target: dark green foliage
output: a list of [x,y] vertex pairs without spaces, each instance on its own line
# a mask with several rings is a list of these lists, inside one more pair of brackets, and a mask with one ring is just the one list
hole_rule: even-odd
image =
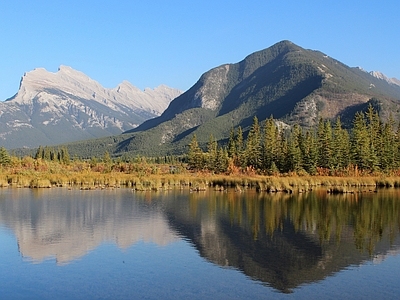
[[342,128],[340,117],[338,117],[335,124],[333,131],[332,149],[332,153],[331,168],[338,170],[342,169],[349,165],[350,161],[350,144],[349,135],[346,130]]
[[207,169],[215,171],[216,167],[217,169],[218,150],[217,142],[211,134],[209,142],[207,146],[207,151],[208,149],[206,160],[207,158],[206,167]]
[[6,166],[10,164],[11,160],[11,158],[9,154],[5,148],[4,147],[0,147],[0,165],[2,166]]
[[387,171],[391,169],[397,169],[399,166],[399,162],[396,156],[398,152],[398,145],[397,136],[394,130],[394,122],[391,115],[388,122],[384,125],[381,136],[381,151],[380,155],[381,169]]
[[318,126],[317,132],[318,142],[318,166],[325,168],[329,168],[334,165],[333,158],[332,130],[331,123],[327,121],[320,119]]
[[[262,131],[257,117],[254,117],[252,125],[246,140],[244,140],[240,126],[235,137],[235,132],[232,128],[228,145],[228,149],[219,146],[211,134],[207,153],[203,153],[198,146],[195,134],[189,149],[188,160],[192,167],[205,169],[218,173],[227,172],[230,158],[235,166],[242,170],[254,169],[261,173],[274,174],[281,172],[306,172],[313,175],[319,172],[326,174],[345,171],[354,168],[364,171],[371,172],[382,170],[387,172],[399,168],[400,150],[399,134],[394,131],[394,121],[390,118],[388,123],[384,124],[380,122],[377,112],[371,107],[364,113],[357,113],[353,122],[354,126],[350,135],[342,126],[340,118],[336,119],[333,129],[330,121],[321,119],[317,128],[304,131],[297,123],[288,132],[278,127],[272,117],[266,120]],[[203,162],[206,156],[206,163]]]
[[229,165],[229,157],[227,149],[225,147],[223,148],[218,148],[217,157],[214,170],[217,173],[225,173]]
[[278,161],[279,151],[279,130],[275,124],[272,116],[266,120],[264,130],[264,138],[262,142],[263,164],[263,168],[267,170],[273,171],[273,168],[276,172],[276,162]]
[[236,149],[235,134],[235,130],[232,128],[230,132],[229,140],[228,145],[228,149],[227,149],[229,157],[234,157],[236,154]]
[[289,141],[288,156],[287,158],[289,170],[298,171],[302,170],[303,161],[302,150],[303,142],[303,138],[302,131],[299,125],[296,124],[292,129],[292,130],[289,136]]
[[367,169],[369,166],[370,144],[370,140],[367,127],[365,120],[364,115],[360,113],[356,113],[353,124],[352,135],[352,143],[351,148],[352,160],[355,165],[362,169]]
[[200,170],[204,168],[206,166],[205,163],[204,155],[202,151],[199,146],[196,135],[194,134],[192,138],[190,145],[189,143],[188,162],[188,166],[196,170]]
[[262,158],[261,155],[261,137],[260,126],[257,117],[254,117],[253,122],[253,124],[249,133],[246,141],[246,145],[244,153],[245,161],[247,165],[252,167],[255,169],[257,169],[261,167]]
[[318,149],[315,135],[311,130],[307,131],[304,138],[303,137],[302,150],[302,157],[303,169],[308,173],[312,175],[316,173],[316,171],[318,163]]
[[236,147],[236,151],[234,156],[233,157],[236,165],[241,167],[245,167],[246,165],[246,158],[244,154],[244,147],[243,132],[241,126],[239,126],[236,138],[236,144],[235,142]]

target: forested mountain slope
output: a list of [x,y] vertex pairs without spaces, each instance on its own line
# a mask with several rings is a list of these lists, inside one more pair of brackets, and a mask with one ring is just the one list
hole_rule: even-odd
[[282,125],[298,124],[304,127],[313,127],[317,125],[320,118],[331,119],[341,116],[345,125],[352,120],[356,111],[365,109],[370,101],[385,121],[391,112],[397,122],[400,118],[399,110],[400,86],[383,79],[375,77],[359,68],[352,68],[318,51],[304,49],[289,41],[282,41],[266,49],[253,53],[238,63],[221,65],[203,74],[198,81],[189,90],[173,100],[161,116],[147,121],[122,135],[100,140],[75,143],[71,150],[76,149],[88,155],[94,155],[106,150],[116,155],[126,153],[145,155],[161,155],[169,153],[185,153],[192,134],[196,133],[200,145],[205,145],[211,133],[217,140],[227,140],[231,129],[240,126],[247,131],[255,115],[261,121],[272,115]]

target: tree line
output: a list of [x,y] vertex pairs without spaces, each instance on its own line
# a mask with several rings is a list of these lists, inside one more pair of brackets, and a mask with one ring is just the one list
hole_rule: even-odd
[[350,130],[344,129],[339,116],[333,123],[329,120],[320,119],[317,128],[303,129],[297,124],[287,128],[278,125],[271,115],[261,126],[256,116],[246,138],[241,127],[231,130],[229,140],[227,144],[220,146],[211,134],[205,153],[200,147],[196,135],[193,135],[188,152],[188,164],[190,168],[197,170],[205,170],[220,173],[239,171],[252,171],[264,174],[274,174],[291,172],[326,175],[347,175],[356,173],[393,172],[400,168],[400,126],[396,126],[392,116],[385,124],[380,120],[378,112],[370,105],[365,113],[360,112],[356,113]]

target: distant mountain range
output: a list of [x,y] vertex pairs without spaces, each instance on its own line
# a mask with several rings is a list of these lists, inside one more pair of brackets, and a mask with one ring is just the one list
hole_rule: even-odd
[[142,91],[125,81],[113,89],[107,89],[81,72],[62,65],[56,73],[52,73],[40,68],[27,73],[22,77],[19,90],[12,98],[0,103],[0,145],[7,148],[30,147],[36,147],[40,145],[52,145],[74,141],[119,134],[125,131],[136,127],[144,121],[159,116],[166,108],[172,99],[180,95],[182,91],[164,86],[160,86],[154,89],[146,89]]
[[126,130],[123,134],[98,139],[76,142],[67,145],[70,153],[86,157],[101,156],[106,150],[116,156],[126,153],[130,155],[161,155],[186,153],[192,134],[195,132],[201,146],[205,146],[211,134],[222,143],[226,142],[231,129],[240,126],[246,131],[251,125],[255,115],[261,122],[272,115],[281,125],[288,126],[297,123],[305,127],[314,127],[320,118],[333,119],[340,116],[346,126],[350,126],[355,112],[365,110],[369,103],[378,111],[382,119],[386,121],[390,113],[396,121],[400,121],[400,86],[397,79],[390,79],[378,72],[369,73],[357,67],[350,67],[321,52],[302,48],[289,41],[282,41],[272,46],[249,55],[238,63],[222,65],[205,72],[189,90],[175,98],[160,116],[148,120],[137,127]]

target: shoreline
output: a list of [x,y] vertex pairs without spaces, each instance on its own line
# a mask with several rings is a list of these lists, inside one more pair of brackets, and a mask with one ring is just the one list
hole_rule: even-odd
[[400,187],[400,176],[350,176],[346,177],[330,176],[313,176],[309,175],[277,176],[249,175],[228,175],[201,173],[167,174],[159,174],[145,175],[116,172],[104,173],[93,172],[79,173],[72,172],[68,174],[53,174],[36,172],[32,174],[0,174],[0,187],[25,188],[46,188],[59,187],[78,188],[83,190],[125,187],[131,188],[137,191],[151,191],[166,190],[176,188],[187,188],[193,191],[200,191],[209,188],[222,191],[228,188],[234,188],[237,192],[247,188],[253,188],[260,192],[284,192],[288,193],[305,192],[314,188],[326,188],[328,193],[353,193],[360,189],[375,190],[379,188],[395,188]]

